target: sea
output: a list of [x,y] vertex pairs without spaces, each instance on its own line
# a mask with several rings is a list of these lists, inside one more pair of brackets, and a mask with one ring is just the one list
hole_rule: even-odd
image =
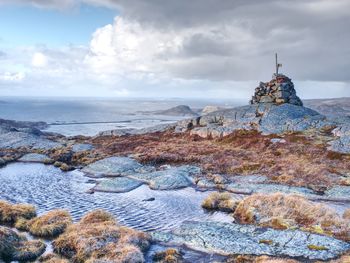
[[165,99],[153,99],[135,98],[131,99],[91,98],[42,98],[20,97],[0,97],[0,118],[21,121],[43,121],[50,124],[46,131],[59,133],[68,136],[81,135],[92,136],[97,134],[102,131],[118,129],[124,129],[133,128],[140,129],[162,124],[172,123],[188,117],[184,116],[167,116],[144,112],[149,112],[165,110],[180,105],[188,105],[195,111],[200,112],[201,109],[208,105],[225,107],[229,108],[246,104],[246,101],[234,99],[221,100],[213,99],[183,99],[179,98]]

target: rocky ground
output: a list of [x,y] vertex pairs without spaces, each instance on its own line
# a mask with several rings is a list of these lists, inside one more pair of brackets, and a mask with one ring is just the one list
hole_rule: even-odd
[[[146,243],[151,242],[188,247],[195,250],[224,255],[228,262],[288,262],[271,260],[289,257],[291,262],[314,262],[321,260],[332,262],[347,262],[350,248],[349,238],[348,219],[350,196],[350,119],[327,117],[307,108],[289,104],[258,104],[231,109],[220,110],[174,124],[144,130],[110,131],[95,137],[65,137],[41,132],[42,123],[38,124],[0,121],[0,165],[15,161],[26,162],[38,162],[54,165],[64,170],[80,169],[97,183],[89,192],[127,192],[144,184],[155,190],[171,190],[188,187],[204,190],[210,189],[235,195],[242,206],[230,199],[225,199],[221,206],[223,211],[234,214],[235,223],[203,222],[186,222],[178,229],[171,233],[157,232],[143,236],[141,245],[128,238],[130,231],[111,223],[106,223],[111,230],[110,239],[112,244],[105,244],[103,254],[84,251],[83,243],[68,243],[69,239],[86,232],[100,235],[98,226],[90,228],[82,221],[62,230],[56,244],[64,244],[55,250],[54,260],[70,260],[77,257],[80,261],[93,262],[143,262],[147,248]],[[296,210],[292,213],[286,213],[282,219],[273,214],[258,212],[259,206],[247,198],[262,194],[266,200],[276,200],[270,196],[278,193],[295,196],[313,204],[323,202],[326,206],[335,202],[342,207],[341,212],[337,211],[330,213],[332,220],[314,221],[311,217],[292,224]],[[25,241],[16,235],[11,228],[3,227],[0,237],[0,255],[5,258],[15,258],[15,252],[8,253],[2,245],[8,239],[17,240],[11,251],[20,251]],[[156,257],[155,262],[181,262],[181,252],[169,250]],[[273,208],[279,205],[287,208],[291,203],[279,201]],[[23,219],[17,225],[30,232]],[[125,230],[125,244],[119,241]],[[281,224],[268,224],[269,220]],[[168,257],[179,261],[166,261]],[[329,227],[336,222],[338,227]],[[121,255],[127,259],[120,261]],[[80,231],[78,224],[85,229]],[[0,217],[4,214],[0,208]],[[238,256],[251,254],[255,256]],[[119,254],[112,254],[117,250]]]

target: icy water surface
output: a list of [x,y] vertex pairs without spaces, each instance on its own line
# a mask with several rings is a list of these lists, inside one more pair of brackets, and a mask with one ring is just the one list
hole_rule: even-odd
[[[22,202],[36,205],[39,213],[43,213],[49,210],[60,208],[68,209],[71,213],[74,219],[78,220],[82,215],[91,210],[101,208],[110,212],[115,215],[119,222],[125,225],[145,231],[160,230],[170,230],[175,228],[181,224],[184,220],[208,220],[233,221],[230,216],[220,213],[215,213],[211,214],[204,212],[200,205],[202,201],[210,192],[200,192],[190,188],[173,191],[158,191],[150,190],[148,186],[144,185],[130,192],[118,194],[114,193],[99,193],[89,194],[85,192],[94,185],[87,183],[88,178],[84,177],[81,172],[76,171],[65,173],[55,167],[41,164],[19,163],[12,163],[0,169],[0,198],[16,203]],[[149,198],[155,198],[155,201],[142,201]]]

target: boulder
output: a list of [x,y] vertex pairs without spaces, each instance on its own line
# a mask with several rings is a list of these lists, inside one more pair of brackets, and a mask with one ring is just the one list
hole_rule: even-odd
[[93,145],[89,144],[75,144],[72,146],[72,150],[74,153],[86,151],[90,151],[94,149]]
[[102,177],[109,176],[114,177],[131,175],[137,173],[148,172],[153,170],[154,167],[144,166],[135,160],[131,158],[125,157],[110,157],[95,162],[89,165],[82,169],[82,171],[91,177]]

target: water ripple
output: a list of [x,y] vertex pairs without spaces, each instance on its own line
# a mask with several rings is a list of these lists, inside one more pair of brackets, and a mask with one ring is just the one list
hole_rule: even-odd
[[[36,205],[39,213],[43,213],[49,210],[61,208],[68,209],[71,213],[74,219],[77,220],[84,214],[89,211],[100,208],[107,210],[117,217],[122,224],[142,230],[146,231],[161,230],[170,230],[175,228],[181,224],[184,220],[209,220],[230,221],[231,217],[218,213],[211,214],[203,211],[199,204],[210,192],[199,192],[189,188],[173,191],[155,191],[144,185],[128,193],[103,193],[87,194],[86,191],[93,186],[87,183],[87,179],[78,171],[65,173],[54,167],[41,164],[12,163],[1,169],[0,170],[0,199],[4,199],[16,203],[21,202],[30,203]],[[156,198],[152,202],[142,201],[149,198]]]

